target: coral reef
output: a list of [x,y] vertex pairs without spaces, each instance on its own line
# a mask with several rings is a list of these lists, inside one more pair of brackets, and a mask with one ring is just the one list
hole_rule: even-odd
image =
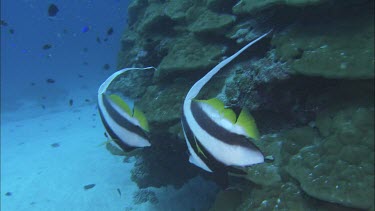
[[[221,57],[225,50],[224,46],[216,45],[210,45],[204,44],[199,40],[190,36],[177,38],[173,46],[170,50],[168,54],[163,59],[159,65],[159,70],[157,74],[158,79],[161,80],[167,78],[173,78],[187,73],[194,74],[194,71],[198,71],[205,70],[211,68],[216,65]],[[185,62],[188,60],[190,62]]]
[[235,22],[236,18],[235,16],[226,14],[218,14],[207,10],[197,18],[197,20],[189,26],[189,30],[197,34],[207,34],[224,33],[222,32],[226,30],[225,29],[230,27]]
[[157,68],[157,72],[135,72],[113,84],[112,89],[130,95],[144,112],[150,123],[150,137],[153,147],[135,152],[137,160],[131,178],[142,188],[172,185],[179,187],[191,178],[199,174],[215,181],[222,179],[223,175],[213,174],[207,175],[188,163],[185,144],[180,125],[181,106],[186,93],[195,82],[219,62],[259,35],[273,28],[273,35],[254,46],[220,72],[200,93],[199,99],[218,98],[235,111],[243,107],[248,108],[256,120],[262,137],[256,144],[266,156],[266,163],[245,168],[246,175],[229,174],[229,188],[220,192],[210,210],[374,210],[374,77],[374,0],[350,0],[346,1],[332,0],[275,0],[259,1],[243,0],[236,2],[221,0],[164,1],[160,0],[133,0],[128,9],[129,15],[128,27],[121,40],[121,50],[118,57],[118,68],[137,66],[153,66]]
[[287,169],[288,173],[299,181],[303,190],[308,194],[316,198],[335,203],[339,203],[351,207],[356,207],[364,209],[368,209],[373,205],[374,191],[373,187],[374,177],[374,112],[373,108],[359,107],[357,107],[340,110],[323,117],[318,116],[318,121],[325,124],[317,124],[319,131],[328,131],[321,143],[304,147],[300,149],[299,153],[291,158],[288,164]]
[[152,147],[144,149],[136,153],[136,162],[134,167],[132,170],[132,174],[131,179],[136,182],[139,188],[156,187],[160,187],[170,185],[179,188],[190,179],[197,175],[197,169],[191,167],[188,161],[188,155],[182,141],[180,140],[173,139],[169,136],[160,137],[161,135],[149,138],[154,141]]
[[251,14],[260,12],[263,10],[274,7],[275,6],[281,5],[294,6],[302,7],[310,5],[318,4],[329,1],[330,0],[269,0],[259,1],[245,0],[241,0],[232,8],[234,14]]
[[[276,48],[276,53],[279,59],[283,61],[287,61],[291,68],[291,72],[295,74],[299,74],[317,76],[322,76],[328,78],[333,78],[364,79],[374,77],[374,63],[373,59],[374,51],[374,36],[373,38],[374,31],[373,12],[354,9],[346,12],[346,16],[342,17],[334,13],[326,16],[321,20],[311,23],[311,20],[306,20],[287,28],[272,40]],[[364,10],[371,10],[374,8],[364,8]]]
[[133,200],[134,204],[139,204],[144,203],[149,201],[150,202],[154,204],[158,203],[158,200],[155,193],[153,191],[146,189],[142,189],[140,190],[139,190],[133,194]]

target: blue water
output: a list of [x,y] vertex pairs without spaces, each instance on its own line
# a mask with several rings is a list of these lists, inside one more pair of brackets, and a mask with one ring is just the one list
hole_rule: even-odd
[[[123,157],[110,155],[103,144],[108,139],[103,135],[105,130],[99,117],[97,109],[97,91],[101,83],[116,70],[117,54],[120,48],[120,38],[126,27],[128,1],[122,0],[90,1],[70,1],[2,0],[1,5],[1,20],[6,22],[8,26],[1,26],[1,204],[1,210],[7,211],[82,210],[98,211],[107,210],[199,210],[209,207],[218,188],[211,182],[206,182],[201,178],[194,178],[178,190],[172,187],[149,188],[144,192],[138,188],[136,183],[131,180],[131,173],[135,160],[124,163]],[[158,200],[157,204],[142,202],[142,193],[155,192]],[[59,11],[55,17],[48,17],[48,8],[51,3],[57,5]],[[87,190],[83,187],[93,184],[92,188]],[[113,28],[113,33],[108,35],[109,28]]]
[[[41,104],[52,104],[72,98],[77,98],[77,103],[81,103],[78,97],[85,98],[92,98],[95,94],[98,85],[109,75],[116,70],[117,53],[120,46],[120,38],[126,24],[128,1],[121,0],[95,1],[44,1],[22,0],[18,1],[4,0],[1,4],[1,19],[7,22],[8,26],[1,26],[1,98],[3,111],[14,110],[26,100]],[[55,17],[49,19],[47,11],[50,3],[58,5],[59,11]],[[108,36],[108,41],[104,42],[107,31],[112,26],[114,30],[112,35]],[[55,80],[54,84],[45,83],[47,78],[51,78]],[[52,48],[45,50],[41,48],[46,44],[51,44]],[[102,68],[106,64],[110,64],[110,69],[106,71]],[[81,91],[87,96],[74,96]],[[96,41],[97,37],[101,38],[101,44]],[[14,34],[9,33],[10,28],[14,30]]]

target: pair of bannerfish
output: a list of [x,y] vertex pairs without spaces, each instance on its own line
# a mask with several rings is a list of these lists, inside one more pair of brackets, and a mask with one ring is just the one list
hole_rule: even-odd
[[[248,44],[231,56],[221,62],[193,85],[187,94],[183,104],[183,111],[181,120],[183,131],[190,156],[189,161],[199,167],[209,172],[220,171],[227,169],[240,168],[264,162],[264,157],[259,148],[251,141],[259,139],[259,134],[253,117],[244,108],[237,117],[234,111],[225,107],[223,102],[216,98],[205,100],[201,100],[195,99],[198,94],[203,87],[216,73],[240,54],[255,43],[268,35],[269,31]],[[107,79],[100,87],[98,91],[98,105],[101,118],[107,132],[110,137],[122,150],[127,151],[131,150],[135,148],[152,146],[148,139],[149,126],[145,115],[127,98],[117,93],[111,93],[108,89],[112,81],[124,73],[130,70],[156,70],[152,67],[144,68],[127,68],[116,72]]]

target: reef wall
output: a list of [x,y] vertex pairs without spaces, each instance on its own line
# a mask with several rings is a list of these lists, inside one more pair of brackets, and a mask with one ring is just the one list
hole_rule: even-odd
[[257,122],[262,138],[256,144],[269,158],[266,163],[248,167],[247,175],[240,178],[232,175],[229,189],[220,192],[211,210],[317,210],[374,210],[374,0],[295,0],[291,1],[281,0],[254,1],[250,0],[233,1],[218,0],[133,0],[128,9],[129,16],[128,25],[121,39],[122,48],[118,56],[118,68],[154,66],[158,69],[154,74],[144,75],[134,73],[126,79],[119,80],[114,88],[135,99],[149,121],[153,147],[137,152],[138,161],[133,171],[133,180],[141,187],[171,185],[179,186],[198,174],[215,180],[216,175],[208,174],[188,163],[188,156],[180,124],[181,109],[184,97],[192,84],[225,58],[262,33],[273,29],[273,35],[259,43],[225,68],[204,89],[199,98],[204,99],[216,96],[225,102],[226,106],[237,108],[245,107],[250,110]]

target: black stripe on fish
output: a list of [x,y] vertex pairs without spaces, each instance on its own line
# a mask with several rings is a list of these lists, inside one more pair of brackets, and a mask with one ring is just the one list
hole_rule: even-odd
[[103,103],[104,107],[107,111],[110,117],[119,125],[125,129],[131,132],[136,134],[141,137],[147,140],[148,138],[146,134],[142,128],[133,124],[126,119],[117,111],[113,108],[106,95],[103,95]]
[[250,141],[251,139],[246,137],[242,135],[237,134],[227,130],[219,125],[214,121],[203,111],[198,102],[194,101],[192,101],[191,106],[191,111],[195,120],[197,121],[198,125],[210,135],[223,142],[230,145],[235,145],[242,146],[248,148],[252,149],[250,150],[260,151],[259,148]]
[[[223,173],[228,171],[233,173],[240,174],[246,174],[241,170],[230,166],[226,166],[211,155],[199,141],[197,138],[194,138],[194,135],[189,126],[187,123],[186,118],[184,114],[182,114],[181,120],[185,133],[187,140],[190,144],[197,155],[207,166],[210,169],[214,172],[219,173]],[[203,153],[205,155],[203,155],[199,152],[197,146],[195,145],[198,145],[200,149]],[[196,139],[197,141],[194,140]]]
[[117,136],[108,124],[104,117],[100,108],[99,106],[99,113],[104,126],[108,134],[119,147],[123,150],[127,152],[131,151],[132,150],[136,148],[128,145],[122,140]]
[[[214,158],[204,147],[198,140],[196,142],[196,137],[194,137],[194,135],[186,121],[185,115],[182,115],[181,121],[184,129],[187,140],[190,144],[195,153],[207,166],[210,169],[214,172],[222,167],[223,165]],[[201,150],[203,153],[203,154],[198,150],[197,145]]]

